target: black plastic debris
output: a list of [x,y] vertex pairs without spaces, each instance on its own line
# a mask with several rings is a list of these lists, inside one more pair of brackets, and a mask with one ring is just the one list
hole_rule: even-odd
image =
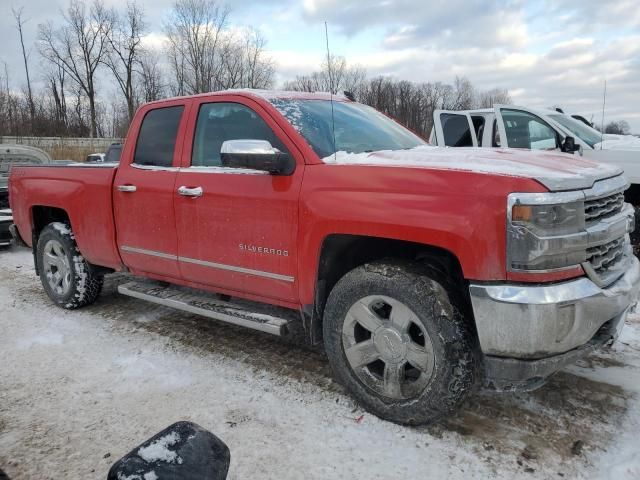
[[112,465],[108,475],[108,480],[119,480],[123,478],[145,480],[188,480],[226,480],[230,462],[230,451],[226,444],[212,433],[193,423],[184,421],[175,423],[146,441],[134,449],[125,456]]

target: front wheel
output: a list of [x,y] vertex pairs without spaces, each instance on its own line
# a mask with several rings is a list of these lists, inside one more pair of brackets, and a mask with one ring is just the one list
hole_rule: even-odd
[[367,410],[384,419],[403,424],[417,425],[431,422],[453,411],[464,399],[475,383],[477,374],[474,336],[458,309],[440,283],[433,279],[416,265],[391,261],[373,263],[356,268],[344,276],[333,289],[327,302],[323,324],[325,348],[336,377]]
[[56,222],[50,224],[43,229],[39,237],[37,245],[37,255],[40,278],[44,289],[48,296],[59,306],[66,309],[75,309],[93,303],[100,294],[103,283],[103,277],[94,273],[88,263],[81,254],[76,244],[72,231],[67,224]]

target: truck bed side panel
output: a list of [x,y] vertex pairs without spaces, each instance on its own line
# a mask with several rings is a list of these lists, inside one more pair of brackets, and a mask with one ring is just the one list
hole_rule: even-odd
[[113,216],[112,197],[112,187],[117,167],[59,166],[45,166],[43,167],[17,167],[12,170],[10,180],[10,196],[15,222],[21,236],[28,244],[32,245],[33,215],[34,207],[40,206],[53,207],[66,211],[79,247],[84,257],[93,264],[117,269],[121,269],[121,260],[116,247],[116,235]]

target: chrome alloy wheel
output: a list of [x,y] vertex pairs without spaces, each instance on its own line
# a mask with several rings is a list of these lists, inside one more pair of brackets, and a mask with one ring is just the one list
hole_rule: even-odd
[[343,325],[342,344],[348,363],[361,382],[381,396],[393,399],[409,399],[418,396],[428,384],[434,370],[435,360],[432,342],[426,330],[414,312],[404,304],[390,297],[379,295],[373,295],[362,298],[352,305],[345,317]]
[[59,241],[52,239],[45,244],[43,257],[42,258],[43,263],[42,267],[48,283],[52,291],[58,295],[63,296],[67,294],[71,286],[71,268],[66,254],[62,245]]

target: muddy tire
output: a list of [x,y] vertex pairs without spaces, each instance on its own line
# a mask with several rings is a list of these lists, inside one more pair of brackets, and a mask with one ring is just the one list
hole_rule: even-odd
[[73,233],[68,224],[56,222],[50,224],[43,229],[38,239],[37,248],[37,258],[40,278],[44,289],[47,294],[56,305],[66,309],[76,309],[93,303],[100,294],[103,284],[103,277],[95,274],[78,249]]
[[358,267],[347,274],[335,285],[326,304],[323,326],[325,348],[335,376],[350,392],[361,406],[381,418],[401,424],[416,425],[430,423],[454,411],[462,402],[475,385],[478,377],[477,343],[474,333],[441,283],[435,280],[436,275],[415,264],[392,261],[381,261]]

